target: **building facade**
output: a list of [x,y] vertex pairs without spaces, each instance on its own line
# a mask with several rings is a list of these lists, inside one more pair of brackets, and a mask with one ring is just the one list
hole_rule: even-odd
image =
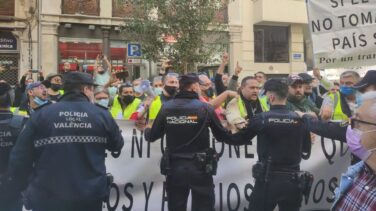
[[231,68],[233,69],[237,60],[244,68],[243,74],[249,75],[261,70],[269,75],[285,75],[296,72],[301,72],[307,69],[306,60],[309,64],[310,57],[309,53],[304,53],[309,51],[306,44],[309,40],[309,35],[307,32],[307,16],[305,0],[237,0],[229,4],[229,21]]
[[[92,71],[94,62],[98,55],[108,55],[114,70],[127,70],[132,78],[141,77],[147,77],[156,73],[157,69],[156,65],[147,61],[131,60],[127,57],[127,43],[132,41],[126,38],[119,28],[126,18],[132,18],[132,0],[2,0],[2,5],[0,9],[0,78],[10,81],[13,85],[25,73],[30,69],[38,70],[42,69],[45,74],[61,71],[65,62],[71,63],[71,69],[80,69],[86,71]],[[237,61],[244,67],[243,74],[249,75],[257,71],[263,71],[269,74],[282,75],[306,70],[305,40],[309,40],[304,36],[307,20],[305,0],[233,0],[228,7],[228,25],[230,64],[228,70],[232,71]]]

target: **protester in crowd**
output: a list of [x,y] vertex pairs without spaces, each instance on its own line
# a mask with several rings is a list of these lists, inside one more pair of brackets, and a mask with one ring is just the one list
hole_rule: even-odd
[[112,75],[109,81],[109,82],[103,87],[107,89],[110,96],[110,105],[112,105],[112,102],[116,95],[117,95],[118,89],[120,86],[120,85],[124,83],[123,81],[116,77],[116,75]]
[[40,108],[47,104],[52,103],[48,100],[48,96],[47,89],[41,82],[36,82],[29,84],[26,89],[28,101],[27,105],[25,108],[21,107],[19,108],[19,112],[24,111],[26,111],[28,115],[30,115]]
[[239,62],[237,62],[234,72],[234,73],[231,78],[228,85],[227,90],[236,91],[237,91],[239,87],[238,80],[239,79],[239,75],[242,71],[243,69],[239,64]]
[[[341,122],[326,121],[320,120],[313,116],[301,112],[297,112],[303,119],[307,124],[308,129],[314,133],[319,135],[325,137],[343,142],[347,142],[351,150],[353,145],[353,144],[348,142],[347,136],[351,137],[354,135],[350,135],[354,132],[350,128],[348,120],[344,120]],[[367,93],[372,91],[376,91],[375,81],[376,77],[376,71],[368,71],[364,78],[361,81],[354,85],[354,88],[357,89],[361,93]],[[363,159],[364,153],[360,152],[360,155],[357,148],[356,150],[352,150],[353,154],[351,160],[351,164],[354,164],[358,162]],[[362,106],[362,100],[358,100],[358,106]],[[359,98],[362,99],[362,97]]]
[[257,72],[254,75],[255,79],[259,82],[260,86],[260,96],[263,96],[265,94],[265,90],[263,88],[264,84],[267,80],[267,77],[265,73],[261,71]]
[[[94,80],[98,85],[102,86],[106,85],[109,81],[111,77],[111,73],[112,67],[110,62],[105,55],[97,55],[95,62],[94,75]],[[100,60],[102,60],[105,62],[106,66],[100,63]]]
[[329,92],[333,94],[334,94],[340,91],[340,84],[337,82],[333,82],[331,86],[330,87]]
[[375,198],[376,192],[375,174],[376,170],[376,153],[375,155],[376,144],[376,91],[370,91],[363,95],[363,103],[356,112],[354,116],[351,120],[351,129],[354,130],[353,135],[348,137],[348,142],[353,143],[356,147],[349,145],[350,149],[355,148],[362,149],[364,156],[363,161],[356,164],[350,167],[347,173],[342,176],[339,188],[335,191],[336,195],[332,210],[339,211],[368,210],[376,210],[376,202]]
[[23,190],[25,207],[34,211],[50,211],[54,210],[65,211],[101,211],[103,202],[109,193],[109,186],[106,172],[105,159],[106,155],[105,150],[118,151],[122,149],[124,142],[118,126],[106,109],[93,104],[94,98],[94,81],[90,74],[79,72],[70,72],[65,75],[64,88],[65,94],[60,98],[58,103],[51,104],[35,112],[22,131],[11,153],[6,181],[11,184],[12,189],[7,189],[8,193],[18,193]]
[[256,80],[257,80],[260,85],[260,87],[264,87],[263,86],[267,80],[267,77],[265,73],[261,71],[259,71],[255,73],[254,76]]
[[252,167],[252,176],[256,179],[255,184],[250,197],[248,210],[273,211],[277,204],[280,211],[298,211],[301,205],[302,197],[302,193],[308,191],[309,193],[309,188],[304,183],[305,180],[310,178],[309,174],[303,174],[305,179],[297,179],[296,176],[299,172],[301,159],[304,154],[310,154],[311,147],[310,136],[305,124],[300,119],[298,115],[287,109],[286,104],[288,92],[288,86],[280,79],[270,79],[264,85],[266,95],[271,106],[270,111],[256,114],[253,118],[249,119],[247,127],[233,135],[231,139],[224,142],[233,145],[241,145],[251,143],[251,140],[257,135],[257,146],[258,162]]
[[225,66],[228,64],[228,54],[224,53],[222,57],[222,61],[217,71],[214,79],[216,94],[219,95],[222,93],[227,89],[228,90],[236,91],[238,86],[238,79],[239,75],[243,68],[239,65],[238,61],[234,72],[234,75],[229,79],[227,74],[224,73]]
[[248,77],[243,78],[239,92],[239,97],[231,100],[227,106],[226,111],[226,118],[231,127],[232,131],[235,132],[245,127],[248,120],[258,113],[264,112],[270,110],[267,103],[266,98],[259,98],[260,87],[259,83],[255,78],[251,76],[246,76]]
[[141,102],[141,100],[135,97],[134,93],[134,89],[131,84],[123,84],[119,87],[118,94],[114,99],[112,106],[110,110],[112,117],[116,119],[120,119],[129,120],[134,112],[136,112]]
[[54,73],[50,73],[49,75],[48,73],[46,80],[42,82],[47,88],[49,100],[53,102],[57,102],[58,100],[62,95],[64,93],[62,89],[63,79],[62,75],[60,74]]
[[63,63],[63,71],[62,69],[63,73],[61,74],[63,74],[67,73],[71,71],[71,67],[70,63],[66,61],[66,62]]
[[194,74],[188,74],[181,77],[179,82],[180,90],[173,100],[165,102],[152,127],[144,130],[145,140],[153,142],[161,138],[166,134],[166,138],[167,150],[165,150],[162,160],[167,161],[161,164],[161,172],[166,175],[168,207],[169,211],[181,211],[186,210],[188,196],[191,190],[192,200],[192,210],[214,211],[215,200],[214,191],[213,175],[215,175],[217,164],[211,162],[217,162],[215,156],[215,151],[210,148],[209,127],[217,141],[223,141],[230,136],[228,131],[224,129],[216,116],[212,107],[199,100],[198,92],[200,91],[199,78]]
[[[142,79],[143,78],[139,78],[134,80],[133,80],[132,84],[135,90],[141,90],[140,88],[136,88],[140,86]],[[137,91],[135,91],[135,97],[143,101],[145,98],[145,97],[144,93]]]
[[200,98],[205,101],[208,102],[214,97],[214,91],[212,82],[206,74],[201,74],[199,75],[200,83],[200,88],[201,92],[200,94]]
[[304,92],[305,92],[303,79],[298,75],[294,74],[293,74],[288,77],[287,81],[288,87],[288,93],[287,108],[291,111],[313,112],[317,115],[319,114],[319,110],[314,103],[309,100],[308,99],[305,95]]
[[157,76],[153,78],[153,82],[152,84],[154,93],[156,94],[154,95],[160,95],[162,94],[164,89],[163,88],[164,84],[163,86],[163,77],[161,76]]
[[102,106],[106,108],[108,108],[110,104],[110,96],[108,90],[104,87],[99,86],[95,88],[94,96],[95,102],[95,103]]
[[[144,108],[138,108],[140,109],[144,111],[145,112],[139,112],[137,115],[137,119],[143,121],[145,121],[142,119],[147,118],[150,124],[154,121],[161,108],[164,103],[174,98],[177,92],[179,87],[179,83],[178,79],[179,75],[176,73],[171,72],[164,76],[163,81],[163,89],[161,94],[160,95],[156,95],[152,100],[147,98],[141,106]],[[146,118],[143,114],[147,113],[147,114]]]
[[322,103],[323,99],[321,96],[317,95],[317,92],[312,91],[316,88],[313,84],[314,78],[312,77],[307,73],[300,73],[298,74],[303,80],[304,94],[307,98],[309,100],[316,105],[317,108],[321,108]]
[[313,68],[313,74],[314,78],[318,80],[319,81],[319,85],[316,90],[313,91],[319,96],[320,96],[324,94],[329,90],[331,83],[329,80],[321,75],[321,72],[319,68]]
[[21,195],[19,193],[13,194],[6,191],[4,186],[2,187],[3,182],[1,178],[5,174],[8,167],[9,156],[12,149],[16,142],[16,140],[26,120],[24,117],[12,114],[10,108],[13,102],[14,98],[13,92],[11,87],[6,81],[0,83],[0,147],[0,210],[5,211],[22,211]]
[[339,121],[343,120],[347,120],[351,117],[355,110],[356,106],[356,91],[353,86],[361,79],[358,73],[354,71],[344,71],[340,76],[340,92],[328,94],[324,99],[321,109],[321,118],[325,120],[335,120]]
[[[222,56],[222,61],[215,75],[214,80],[215,87],[216,91],[216,94],[219,95],[227,89],[228,84],[226,84],[225,83],[223,79],[225,78],[225,80],[228,83],[228,75],[224,73],[225,68],[228,63],[228,54],[226,53],[225,52]],[[227,75],[227,80],[226,78]]]
[[[21,105],[25,106],[27,104],[26,87],[29,84],[34,82],[32,70],[29,70],[21,77],[20,82],[16,85],[15,90],[15,99],[13,104],[12,107],[20,107]],[[41,71],[39,71],[35,74],[37,74],[37,81],[43,81],[44,79],[43,72]]]

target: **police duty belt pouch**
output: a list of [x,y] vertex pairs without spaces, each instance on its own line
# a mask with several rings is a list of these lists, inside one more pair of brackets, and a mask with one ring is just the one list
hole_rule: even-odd
[[305,198],[309,197],[310,191],[311,190],[314,179],[314,175],[307,171],[300,171],[299,173],[298,171],[297,177],[300,190],[301,188],[302,193],[305,197]]
[[214,175],[216,175],[218,166],[219,156],[217,152],[213,149],[212,148],[208,148],[203,152],[195,153],[194,160],[195,163],[198,168],[207,174]]
[[168,148],[166,148],[164,152],[160,161],[160,170],[161,174],[166,176],[167,175],[169,174],[170,166],[170,153]]
[[258,161],[252,166],[252,176],[256,179],[263,179],[265,177],[266,169],[266,164],[264,162]]

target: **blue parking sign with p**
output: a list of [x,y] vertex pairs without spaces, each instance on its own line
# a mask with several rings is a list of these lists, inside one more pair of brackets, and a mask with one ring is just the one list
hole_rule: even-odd
[[141,44],[132,43],[128,43],[128,57],[140,57],[142,56],[141,49]]

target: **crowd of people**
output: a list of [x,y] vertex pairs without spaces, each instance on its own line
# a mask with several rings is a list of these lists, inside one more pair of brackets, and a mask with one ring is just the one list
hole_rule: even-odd
[[[74,72],[50,74],[44,77],[43,72],[34,73],[30,71],[23,75],[18,85],[13,89],[6,81],[0,80],[0,126],[5,125],[0,131],[1,181],[6,180],[4,188],[0,182],[0,202],[8,201],[8,205],[0,204],[0,210],[18,210],[22,207],[20,191],[24,191],[23,205],[37,211],[51,210],[51,207],[61,206],[63,210],[100,210],[102,199],[106,194],[106,181],[104,163],[104,149],[119,151],[124,143],[115,120],[133,120],[138,130],[144,130],[146,140],[154,141],[166,134],[168,146],[176,151],[186,147],[184,152],[192,155],[172,153],[172,157],[181,161],[172,164],[178,173],[168,178],[169,209],[174,211],[185,210],[187,189],[175,185],[181,181],[177,175],[190,175],[198,180],[186,185],[195,191],[195,210],[213,210],[212,178],[202,174],[185,159],[197,157],[197,152],[208,149],[208,131],[201,128],[210,127],[216,139],[233,145],[247,144],[257,134],[260,166],[272,166],[269,179],[255,177],[260,171],[253,172],[256,183],[249,210],[273,210],[277,203],[282,211],[300,210],[301,193],[283,199],[282,195],[297,191],[298,184],[294,186],[273,182],[273,178],[285,178],[289,182],[299,171],[300,158],[308,159],[310,152],[310,146],[316,134],[348,143],[351,151],[353,168],[347,187],[335,204],[335,210],[376,210],[376,202],[368,202],[374,199],[375,185],[376,158],[373,152],[375,135],[376,71],[370,69],[362,80],[356,71],[349,70],[341,73],[339,83],[328,81],[317,68],[313,70],[313,77],[305,72],[290,75],[285,78],[268,79],[266,74],[260,71],[250,75],[242,74],[242,68],[238,62],[231,76],[224,72],[229,56],[225,53],[218,69],[213,78],[204,73],[180,75],[172,71],[154,77],[151,81],[140,78],[130,82],[111,73],[111,65],[106,56],[98,56],[93,74]],[[190,139],[177,141],[182,135],[171,132],[180,130],[182,121],[185,132],[206,131]],[[79,147],[68,145],[60,147],[54,143],[97,143],[105,146],[90,145]],[[200,194],[202,183],[196,181],[207,181],[205,188],[208,200]],[[206,143],[196,147],[189,146],[196,139]],[[179,171],[178,165],[188,165],[189,172]],[[9,191],[9,186],[15,193],[4,197],[3,189]],[[264,144],[259,143],[277,139],[282,143]],[[56,194],[48,202],[44,200],[49,192]],[[272,193],[268,200],[263,198],[265,191]],[[68,195],[81,195],[80,202]],[[290,151],[297,152],[290,157],[283,155]],[[184,112],[192,121],[181,119]],[[178,125],[174,115],[180,115]],[[72,173],[67,178],[63,170]],[[365,183],[368,193],[361,188]],[[58,184],[48,178],[57,178]],[[22,115],[29,118],[13,118]],[[91,159],[82,161],[83,156]],[[272,180],[267,187],[267,179]],[[207,117],[204,110],[210,112]],[[33,74],[38,75],[33,81]],[[76,162],[80,164],[67,165]],[[362,204],[365,197],[367,202]],[[261,201],[261,205],[254,206]]]

